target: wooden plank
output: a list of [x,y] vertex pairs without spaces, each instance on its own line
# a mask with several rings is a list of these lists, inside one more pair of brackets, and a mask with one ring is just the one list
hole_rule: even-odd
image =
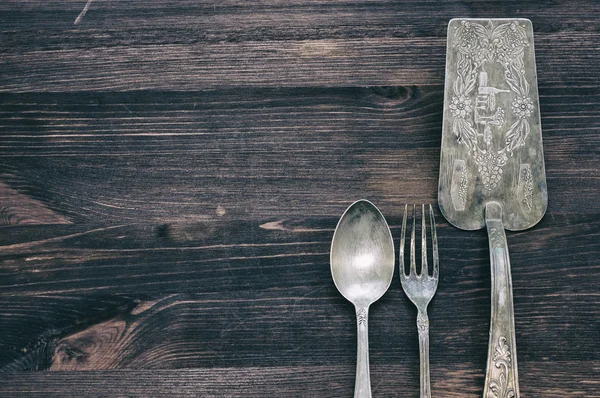
[[58,1],[7,2],[0,6],[2,69],[0,91],[9,92],[37,91],[196,90],[230,87],[268,87],[441,85],[443,81],[447,21],[451,18],[492,14],[496,17],[514,17],[515,9],[534,20],[540,84],[595,84],[596,80],[588,67],[597,57],[600,35],[594,22],[600,14],[598,7],[585,1],[574,8],[561,3],[539,5],[534,2],[507,2],[492,8],[479,2],[467,2],[459,7],[453,2],[391,2],[387,0],[363,2],[238,2],[172,2],[150,6],[143,2],[92,2],[85,16],[74,25],[86,2]]
[[[37,222],[80,222],[85,224],[188,221],[223,218],[256,220],[340,215],[347,203],[365,196],[393,213],[405,202],[436,202],[443,88],[383,87],[365,88],[227,90],[191,93],[152,93],[0,94],[0,123],[2,168],[0,194],[9,197],[21,194],[23,206],[29,201],[37,204]],[[596,132],[600,126],[596,111],[600,105],[600,88],[541,88],[542,119],[549,191],[549,212],[595,214],[600,210],[595,186],[588,183],[599,179],[596,160],[600,143]],[[4,205],[4,223],[28,221],[14,200]],[[42,214],[56,214],[52,219]]]
[[[37,372],[33,373],[11,372],[4,373],[7,384],[0,384],[0,392],[5,396],[51,396],[69,397],[74,396],[149,397],[171,396],[188,397],[206,396],[249,397],[281,396],[332,397],[347,396],[352,394],[354,371],[353,366],[337,366],[304,366],[229,368],[163,370],[153,371],[55,372]],[[373,394],[380,396],[393,396],[412,390],[408,381],[412,375],[404,365],[374,365],[371,370],[373,385]],[[459,365],[453,371],[434,373],[443,377],[449,374],[453,376],[442,379],[445,385],[456,387],[451,390],[464,395],[447,395],[454,397],[472,396],[478,388],[465,381],[476,376],[467,370],[465,365]],[[25,375],[21,379],[18,375]],[[70,386],[68,390],[63,387]]]
[[[394,180],[404,176],[429,186],[429,197],[435,192],[436,171],[415,160],[429,158],[433,163],[438,155],[437,134],[424,137],[424,133],[435,132],[441,117],[440,91],[424,91],[408,88],[318,90],[320,89],[239,91],[169,94],[164,93],[43,95],[3,95],[0,108],[4,138],[0,151],[6,171],[2,178],[10,188],[35,199],[72,221],[127,223],[146,220],[159,221],[228,217],[275,217],[340,213],[339,203],[377,190],[378,176],[392,172]],[[391,143],[389,137],[410,129],[411,134]],[[403,169],[401,161],[410,162],[419,170]],[[380,186],[385,190],[399,191],[394,187]],[[427,111],[423,114],[418,111],[421,106]],[[395,146],[399,152],[390,151]]]
[[[347,366],[299,366],[295,367],[268,367],[189,369],[140,371],[56,372],[9,372],[2,374],[6,383],[0,384],[0,393],[7,397],[35,397],[40,396],[65,398],[87,396],[134,397],[161,397],[165,396],[192,397],[263,397],[267,396],[328,397],[351,396],[355,370]],[[546,398],[581,397],[592,398],[598,395],[599,387],[596,377],[600,364],[596,361],[588,361],[585,366],[579,366],[579,362],[567,361],[554,362],[541,361],[532,364],[521,377],[522,383],[521,391],[524,396],[542,396]],[[432,368],[432,396],[442,396],[452,398],[473,398],[482,396],[481,385],[483,381],[479,373],[473,370],[477,363],[457,363],[443,368]],[[418,391],[412,379],[417,375],[406,369],[406,360],[398,364],[373,364],[371,371],[374,396],[389,397],[417,395]]]
[[[0,370],[45,370],[160,369],[211,367],[354,365],[355,357],[355,321],[352,306],[339,295],[330,279],[328,250],[335,219],[270,222],[260,225],[240,222],[220,225],[197,225],[127,226],[103,229],[36,241],[36,226],[22,227],[9,245],[0,246],[0,326],[4,336],[0,343]],[[544,219],[535,230],[509,234],[513,275],[519,360],[522,366],[542,361],[593,360],[599,356],[596,340],[599,328],[592,320],[600,305],[595,288],[600,268],[595,262],[600,224],[598,217],[555,216]],[[443,221],[438,225],[442,263],[439,291],[431,306],[431,361],[436,366],[469,362],[478,357],[483,368],[487,344],[490,281],[486,235],[481,231],[458,231]],[[396,274],[392,288],[372,309],[371,349],[373,362],[392,364],[411,358],[417,372],[415,309],[401,291]],[[390,217],[394,237],[398,237],[399,218]],[[60,226],[65,231],[79,226]]]
[[[173,44],[110,48],[37,50],[3,56],[3,73],[0,79],[0,92],[51,92],[157,90],[189,91],[238,87],[304,87],[325,86],[332,87],[363,86],[438,85],[443,84],[446,38],[442,37],[415,38],[335,39],[312,41],[285,41],[205,44]],[[536,54],[561,53],[565,58],[558,59],[540,55],[537,62],[541,84],[592,85],[598,82],[589,72],[589,61],[595,61],[592,54],[588,60],[573,61],[579,53],[594,54],[600,42],[600,34],[587,32],[536,37]]]

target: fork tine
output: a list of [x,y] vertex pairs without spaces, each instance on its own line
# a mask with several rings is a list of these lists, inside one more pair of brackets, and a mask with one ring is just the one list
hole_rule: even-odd
[[407,278],[406,273],[404,262],[404,251],[405,243],[406,227],[406,223],[408,208],[405,203],[405,206],[402,224],[401,233],[399,252],[399,260],[400,276],[403,278]]
[[416,220],[415,222],[416,216],[416,207],[413,203],[412,220],[411,238],[410,247],[410,271],[411,275],[416,275],[416,269],[415,248],[415,238]]
[[420,276],[429,275],[428,269],[427,254],[427,250],[426,227],[426,222],[425,207],[422,203],[421,216],[421,271]]
[[435,220],[432,205],[431,207],[431,203],[429,206],[431,235],[432,245],[432,249],[433,271],[433,278],[438,280],[439,276],[439,259],[437,239],[436,229],[435,224]]

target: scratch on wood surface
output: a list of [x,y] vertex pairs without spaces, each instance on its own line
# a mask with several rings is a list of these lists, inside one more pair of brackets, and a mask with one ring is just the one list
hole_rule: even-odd
[[78,24],[83,18],[86,14],[93,0],[88,0],[86,4],[83,9],[74,22],[74,24]]
[[288,227],[284,225],[285,220],[279,220],[277,221],[267,222],[260,225],[259,227],[263,229],[270,230],[277,230],[293,232],[311,232],[326,231],[327,229],[314,228],[294,227]]
[[28,242],[18,243],[2,246],[0,246],[0,250],[6,251],[10,250],[14,250],[29,249],[41,245],[49,243],[58,242],[62,241],[62,240],[74,238],[102,231],[107,231],[115,229],[121,228],[125,225],[116,225],[112,226],[88,230],[89,231],[79,232],[75,233],[51,238],[32,241]]

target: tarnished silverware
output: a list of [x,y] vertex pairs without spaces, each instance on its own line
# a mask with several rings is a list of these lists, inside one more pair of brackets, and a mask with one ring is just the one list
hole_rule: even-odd
[[425,206],[421,207],[421,270],[419,274],[416,267],[415,248],[416,210],[413,204],[412,215],[412,224],[410,246],[410,270],[407,275],[404,263],[404,255],[406,224],[408,207],[405,207],[402,225],[399,253],[400,278],[402,287],[408,298],[414,303],[418,310],[417,319],[417,324],[419,340],[420,360],[420,398],[431,398],[429,356],[429,321],[427,313],[427,308],[437,289],[439,276],[439,259],[434,214],[430,204],[429,209],[431,234],[432,260],[432,274],[429,275],[427,256],[426,221]]
[[438,196],[441,213],[455,226],[468,231],[487,227],[491,262],[491,316],[487,368],[483,398],[519,398],[519,392],[511,273],[505,229],[516,231],[533,227],[543,216],[547,207],[547,189],[545,175],[532,25],[528,19],[454,19],[449,22],[446,67],[445,101]]
[[368,314],[370,305],[381,297],[389,288],[394,270],[394,246],[390,230],[386,221],[381,213],[371,202],[364,200],[359,200],[348,208],[339,221],[333,237],[330,258],[332,278],[337,288],[346,299],[354,304],[356,310],[357,326],[357,365],[354,398],[371,398],[368,344]]

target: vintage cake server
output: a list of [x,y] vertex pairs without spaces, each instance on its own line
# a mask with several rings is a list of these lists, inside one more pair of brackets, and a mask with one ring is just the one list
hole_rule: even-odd
[[519,398],[519,393],[511,274],[505,230],[517,231],[532,227],[543,217],[547,206],[547,189],[545,175],[532,25],[528,19],[454,19],[449,22],[448,33],[443,128],[438,196],[441,211],[451,224],[467,231],[487,227],[491,261],[491,320],[486,377],[483,398]]
[[357,321],[357,365],[354,398],[371,398],[368,344],[368,314],[370,305],[381,297],[388,289],[391,283],[395,265],[394,248],[391,232],[386,221],[381,213],[370,201],[360,200],[350,206],[345,212],[339,221],[333,236],[330,255],[331,271],[334,283],[342,295],[355,306]]

